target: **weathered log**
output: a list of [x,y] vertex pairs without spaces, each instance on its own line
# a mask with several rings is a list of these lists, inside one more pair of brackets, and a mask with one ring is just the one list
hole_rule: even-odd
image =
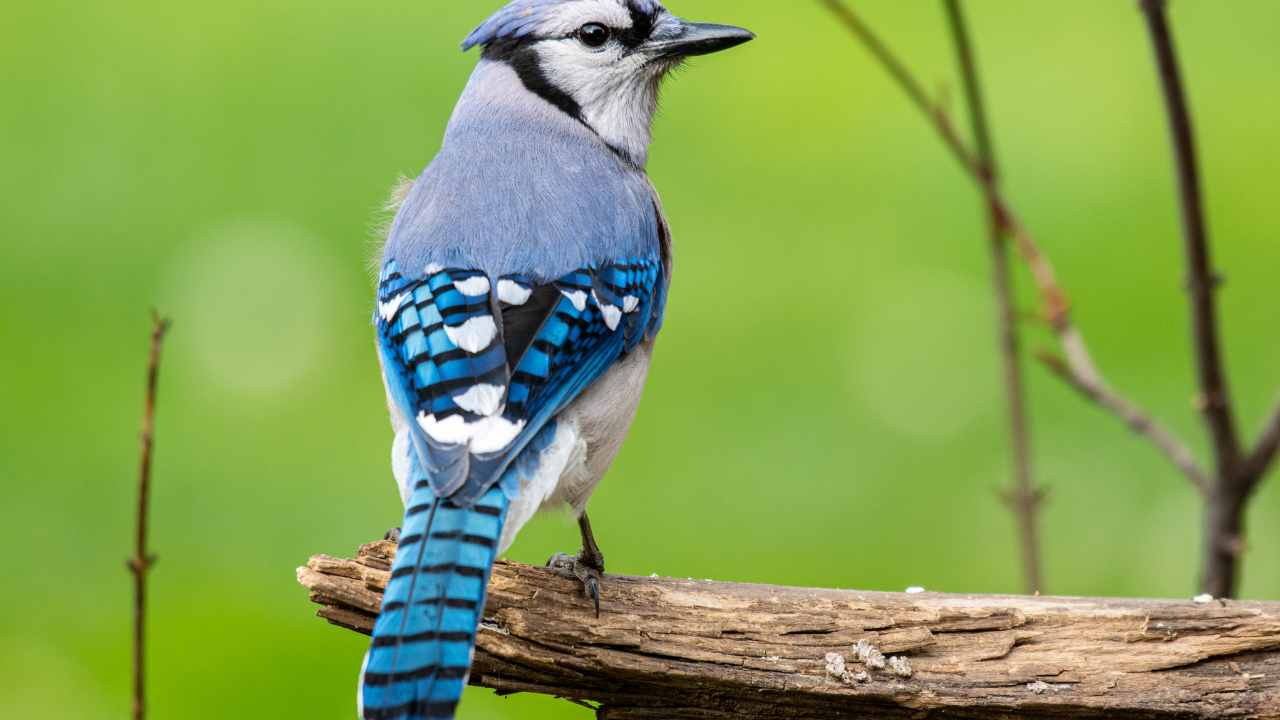
[[[1280,603],[1128,600],[866,592],[791,588],[658,578],[608,576],[599,620],[577,581],[540,568],[503,562],[494,569],[470,683],[506,693],[529,692],[598,703],[598,717],[606,720],[770,718],[1218,718],[1280,719]],[[396,546],[380,541],[363,547],[354,561],[317,555],[297,575],[328,622],[364,633],[371,632]]]

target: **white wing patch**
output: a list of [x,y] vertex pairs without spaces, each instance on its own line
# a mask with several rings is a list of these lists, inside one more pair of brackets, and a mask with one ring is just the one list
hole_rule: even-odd
[[482,383],[471,387],[461,394],[454,395],[453,399],[459,407],[469,412],[484,416],[496,414],[501,407],[502,400],[506,390],[505,386]]
[[514,281],[505,279],[500,279],[498,283],[498,295],[501,302],[509,305],[518,306],[524,305],[530,298],[532,294],[532,288],[525,287]]
[[489,279],[483,276],[478,276],[454,282],[455,288],[464,295],[474,297],[486,295],[490,292],[491,286]]
[[491,416],[473,424],[474,431],[470,449],[472,454],[487,454],[497,452],[509,447],[526,425],[523,419],[513,423],[500,416]]
[[639,306],[639,297],[628,295],[623,298],[623,311],[628,314],[636,311]]
[[473,354],[478,353],[487,348],[496,336],[497,330],[494,318],[490,315],[471,317],[460,326],[455,328],[446,325],[444,329],[451,342],[459,348]]
[[595,291],[592,291],[592,298],[596,304],[601,310],[603,320],[610,331],[616,330],[620,323],[623,312],[621,309],[611,304],[603,303],[599,298]]
[[418,424],[424,432],[438,443],[449,445],[462,444],[469,440],[472,432],[470,427],[463,417],[456,415],[449,417],[442,421],[437,419],[434,415],[429,415],[424,412],[418,415]]
[[471,454],[488,454],[500,451],[508,447],[524,428],[526,422],[522,419],[514,423],[500,416],[490,416],[469,424],[462,416],[454,415],[442,421],[437,420],[434,415],[428,415],[424,412],[419,415],[418,424],[431,438],[442,444],[450,445],[469,444]]
[[409,293],[401,293],[394,298],[389,302],[383,303],[379,302],[379,313],[384,322],[391,323],[398,315],[400,311],[409,300],[411,296]]
[[561,292],[564,297],[570,301],[578,312],[585,310],[588,296],[585,291],[579,290],[570,291],[562,289]]
[[607,327],[612,331],[617,329],[621,321],[622,313],[621,309],[611,305],[601,305],[603,319]]

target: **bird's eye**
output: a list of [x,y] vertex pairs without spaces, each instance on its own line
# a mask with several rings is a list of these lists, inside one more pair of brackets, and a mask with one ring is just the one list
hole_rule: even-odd
[[606,44],[610,37],[610,32],[609,28],[599,23],[589,23],[582,26],[577,32],[577,36],[582,43],[587,46],[593,48],[599,48]]

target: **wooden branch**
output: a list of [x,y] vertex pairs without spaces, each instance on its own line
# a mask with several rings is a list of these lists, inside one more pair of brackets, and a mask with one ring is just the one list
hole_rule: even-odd
[[[1068,297],[1056,278],[1055,270],[1029,231],[992,181],[983,174],[981,162],[960,137],[945,109],[929,100],[920,83],[880,38],[842,0],[820,0],[873,54],[927,118],[952,154],[984,191],[1006,234],[1011,237],[1032,274],[1040,296],[1043,314],[1056,335],[1074,385],[1108,388],[1108,393],[1128,407],[1138,409],[1136,404],[1110,389],[1094,362],[1082,335],[1073,322]],[[1162,439],[1142,431],[1139,433],[1168,455],[1171,443],[1176,452],[1171,456],[1177,466],[1185,468],[1185,459],[1194,457],[1185,443],[1168,433]],[[1196,473],[1186,473],[1193,483],[1205,474],[1196,466]],[[1115,404],[1098,404],[1102,409],[1115,413]]]
[[[602,615],[598,620],[578,581],[538,568],[502,562],[494,570],[470,682],[505,693],[529,692],[600,703],[597,717],[609,720],[783,718],[1207,718],[1280,719],[1280,603],[1115,600],[882,593],[789,588],[656,578],[607,577]],[[364,546],[354,561],[318,555],[296,573],[326,621],[367,634],[371,632],[396,546],[384,540]]]
[[[1001,357],[1010,435],[1010,448],[1013,472],[1013,488],[1006,493],[1006,502],[1016,519],[1022,552],[1024,585],[1028,593],[1041,592],[1044,588],[1041,560],[1038,517],[1044,494],[1034,483],[1025,384],[1020,356],[1018,328],[1014,308],[1012,282],[1009,264],[1009,244],[996,206],[989,192],[985,197],[992,262],[992,283],[996,309],[999,350]],[[971,35],[959,0],[943,0],[964,85],[971,127],[983,176],[991,188],[998,188],[999,176],[991,133]]]

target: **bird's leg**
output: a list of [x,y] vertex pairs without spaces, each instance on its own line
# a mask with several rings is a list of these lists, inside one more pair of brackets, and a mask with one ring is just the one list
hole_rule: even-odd
[[595,540],[588,516],[584,511],[578,520],[582,538],[582,549],[576,557],[561,553],[552,557],[547,564],[549,568],[577,578],[583,585],[584,593],[593,600],[597,618],[600,614],[600,585],[603,579],[604,569],[604,557]]
[[596,542],[588,516],[584,511],[579,520],[579,525],[583,546],[580,559],[589,566],[601,573],[605,570],[604,557]]
[[401,527],[394,527],[387,531],[384,536],[384,540],[392,541],[397,544],[399,543],[401,535]]

